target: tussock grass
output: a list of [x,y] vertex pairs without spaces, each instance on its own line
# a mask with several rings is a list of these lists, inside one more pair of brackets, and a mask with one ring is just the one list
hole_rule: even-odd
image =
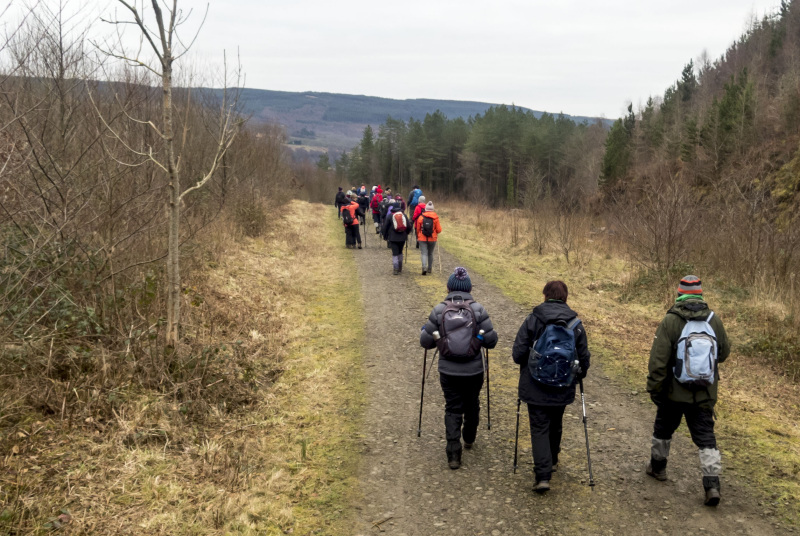
[[[362,310],[352,257],[328,245],[339,238],[340,230],[331,214],[329,228],[320,228],[318,214],[325,208],[293,201],[262,238],[228,238],[224,248],[215,237],[207,246],[221,252],[187,283],[186,355],[173,361],[181,366],[205,367],[189,382],[157,389],[134,382],[103,388],[102,378],[115,372],[104,370],[95,391],[84,386],[64,396],[64,405],[49,403],[46,409],[31,403],[39,393],[12,390],[27,385],[11,374],[4,378],[0,409],[0,534],[33,534],[58,530],[66,534],[347,534],[354,467],[353,442],[362,405],[363,382],[359,373],[363,332]],[[58,393],[71,392],[67,384]]]
[[[583,226],[584,234],[576,240],[576,261],[568,264],[551,239],[541,256],[536,253],[529,238],[513,240],[509,211],[493,210],[456,203],[448,206],[437,205],[445,228],[439,239],[446,249],[465,261],[511,298],[522,305],[531,306],[541,301],[541,289],[548,280],[563,279],[570,288],[570,304],[581,316],[588,329],[591,353],[603,364],[605,372],[626,383],[646,400],[645,385],[650,346],[655,329],[674,299],[677,280],[644,277],[621,258],[617,244],[602,235],[590,234],[590,226]],[[774,509],[792,523],[800,522],[800,388],[780,360],[774,360],[768,345],[758,349],[757,341],[774,334],[775,319],[785,319],[785,307],[776,300],[765,300],[760,292],[745,292],[722,281],[718,284],[711,273],[703,277],[706,299],[723,319],[733,346],[732,354],[722,366],[717,428],[726,470],[750,482],[760,497],[765,510]],[[533,227],[531,223],[517,222],[525,228]],[[648,448],[642,445],[644,457]]]

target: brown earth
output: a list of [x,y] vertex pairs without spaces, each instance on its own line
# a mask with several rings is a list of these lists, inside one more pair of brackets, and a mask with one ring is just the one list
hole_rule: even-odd
[[[590,492],[580,403],[566,408],[560,468],[551,482],[552,490],[542,497],[534,494],[527,414],[523,405],[520,422],[520,467],[512,474],[515,419],[517,366],[511,360],[510,349],[517,331],[527,312],[470,269],[474,297],[486,307],[500,336],[498,347],[490,352],[492,429],[487,431],[485,389],[482,395],[482,419],[475,448],[464,452],[462,468],[454,472],[446,466],[442,395],[435,369],[427,380],[421,438],[416,437],[423,352],[418,343],[418,334],[433,305],[446,295],[445,278],[459,261],[445,252],[442,258],[443,272],[421,277],[418,251],[410,244],[408,261],[401,276],[392,276],[390,251],[370,232],[368,248],[355,251],[367,322],[364,346],[368,404],[364,421],[362,463],[359,475],[362,498],[357,506],[356,534],[419,535],[439,534],[500,535],[537,534],[787,534],[795,529],[784,524],[749,494],[744,484],[722,473],[722,502],[718,508],[705,507],[697,451],[682,426],[673,442],[667,482],[657,482],[644,474],[655,410],[638,395],[604,373],[602,361],[594,357],[585,385],[595,490]],[[584,320],[592,348],[591,318]]]

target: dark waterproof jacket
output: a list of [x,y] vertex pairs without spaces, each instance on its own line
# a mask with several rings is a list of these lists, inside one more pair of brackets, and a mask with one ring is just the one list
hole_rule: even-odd
[[398,231],[394,229],[393,220],[393,216],[398,210],[396,209],[391,211],[386,218],[382,226],[381,233],[385,240],[392,242],[405,242],[409,233],[412,229],[410,221],[406,218],[406,231]]
[[362,211],[366,214],[369,207],[369,199],[365,196],[367,195],[359,195],[357,199],[358,204]]
[[[711,311],[706,302],[699,298],[692,298],[675,304],[668,312],[657,329],[651,350],[649,364],[649,371],[647,379],[647,391],[656,399],[667,399],[674,402],[696,404],[709,410],[716,404],[719,373],[717,369],[714,383],[706,387],[698,387],[681,383],[676,380],[673,373],[677,351],[677,342],[687,321],[692,319],[705,320]],[[718,346],[718,363],[723,362],[730,353],[730,345],[721,319],[715,314],[709,323],[714,331]]]
[[346,201],[346,194],[342,191],[338,191],[335,197],[335,203],[334,203],[337,208],[337,209],[343,205],[347,204]]
[[[525,403],[543,406],[565,406],[571,404],[575,398],[575,386],[565,387],[553,387],[540,384],[533,379],[528,368],[528,360],[531,349],[536,341],[542,334],[547,324],[562,321],[567,323],[577,316],[577,313],[564,303],[559,301],[549,301],[536,306],[524,321],[519,330],[514,343],[512,354],[514,362],[520,365],[520,375],[518,387],[518,397]],[[584,325],[580,323],[574,328],[577,356],[581,368],[580,378],[585,377],[590,365],[590,356]]]
[[[423,327],[420,336],[420,344],[423,348],[432,349],[436,347],[436,342],[433,337],[433,332],[437,331],[441,332],[442,315],[446,306],[446,302],[454,299],[465,300],[474,300],[470,293],[460,292],[450,292],[444,301],[434,307],[427,322]],[[439,358],[439,373],[455,376],[471,376],[483,373],[483,364],[480,351],[470,360],[466,362],[455,362]],[[491,349],[496,346],[498,338],[497,332],[493,328],[489,315],[481,304],[473,301],[471,305],[479,330],[484,330],[484,339],[482,344],[484,348]]]

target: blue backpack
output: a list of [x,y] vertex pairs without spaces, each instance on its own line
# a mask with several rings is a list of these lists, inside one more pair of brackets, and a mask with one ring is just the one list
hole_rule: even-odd
[[555,387],[568,387],[574,385],[578,364],[574,329],[581,321],[576,317],[568,323],[560,322],[548,324],[541,335],[534,344],[529,355],[528,364],[529,371],[534,380],[544,385]]
[[422,191],[419,189],[415,189],[414,191],[413,189],[413,194],[410,205],[417,205],[419,201],[419,197],[422,195]]

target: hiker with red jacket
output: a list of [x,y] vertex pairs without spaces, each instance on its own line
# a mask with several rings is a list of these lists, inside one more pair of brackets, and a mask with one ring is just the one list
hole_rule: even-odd
[[479,396],[484,380],[484,368],[482,348],[491,349],[496,346],[498,337],[488,314],[482,305],[474,300],[471,294],[472,286],[467,269],[457,266],[447,281],[448,294],[442,302],[434,307],[420,333],[420,345],[427,349],[439,348],[438,369],[445,402],[446,453],[449,467],[454,470],[460,467],[462,454],[462,433],[464,442],[463,448],[471,449],[476,439],[480,411]]
[[348,195],[349,203],[346,202],[340,209],[341,215],[344,225],[346,240],[346,248],[355,250],[357,241],[358,249],[362,249],[359,222],[365,215],[363,211],[356,200],[356,195],[348,190]]
[[392,252],[393,275],[398,275],[402,272],[403,256],[403,249],[406,243],[408,235],[411,230],[411,226],[406,216],[400,209],[399,204],[393,202],[390,206],[387,212],[387,216],[383,224],[382,231],[383,237],[387,240]]
[[372,211],[372,215],[376,234],[380,234],[380,226],[381,222],[380,213],[380,205],[383,200],[383,191],[379,184],[375,191],[375,193],[370,202],[370,207]]
[[415,223],[418,218],[425,209],[426,205],[426,199],[424,195],[418,198],[418,204],[414,206],[414,210],[412,216],[412,222]]
[[[563,281],[550,281],[543,288],[544,302],[534,308],[520,327],[513,346],[512,355],[514,362],[521,366],[518,387],[518,398],[528,406],[535,481],[533,491],[542,494],[549,490],[552,473],[557,469],[561,444],[563,415],[566,407],[575,401],[575,384],[585,376],[590,364],[590,356],[585,330],[576,313],[567,305],[568,289]],[[537,342],[541,338],[545,339],[550,326],[564,326],[563,333],[570,338],[574,353],[567,358],[566,368],[557,365],[543,372],[567,373],[563,382],[551,381],[555,378],[545,378],[542,371],[544,358],[534,356],[532,349],[541,349]],[[579,363],[575,369],[571,367],[576,359]]]
[[417,241],[420,248],[422,264],[422,276],[432,272],[433,268],[433,255],[437,240],[438,234],[442,232],[442,228],[438,216],[434,210],[434,205],[431,200],[426,204],[425,209],[415,222],[415,226]]

